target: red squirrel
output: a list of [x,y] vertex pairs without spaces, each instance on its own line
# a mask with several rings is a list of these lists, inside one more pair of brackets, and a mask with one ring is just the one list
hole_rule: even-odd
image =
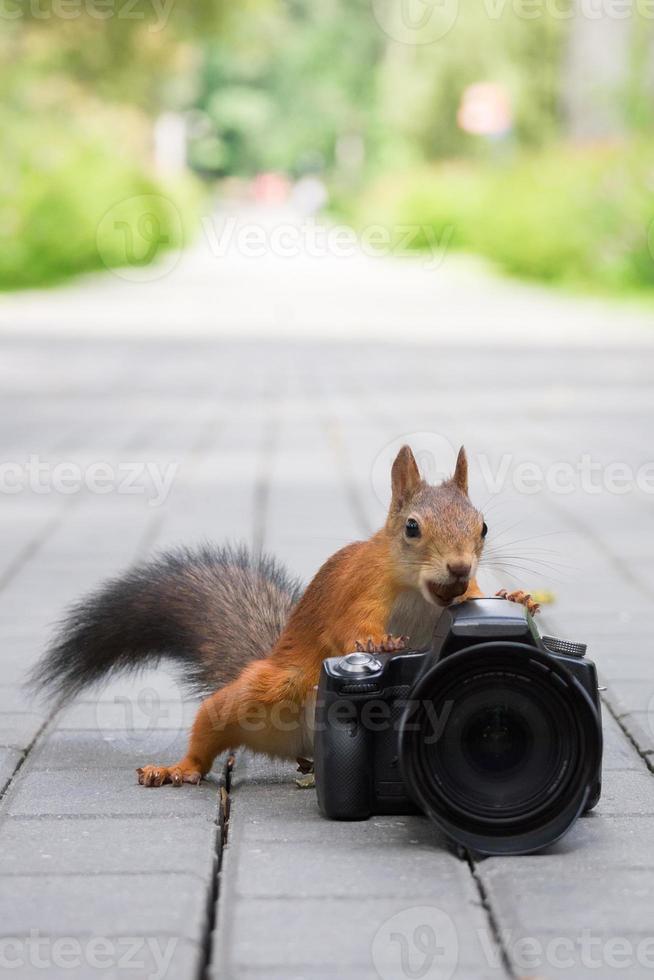
[[[344,546],[323,564],[305,591],[272,559],[230,547],[171,552],[110,582],[74,606],[32,679],[66,701],[90,683],[119,670],[135,670],[166,656],[183,663],[185,681],[208,696],[201,704],[192,728],[187,755],[174,765],[146,765],[137,770],[139,783],[146,786],[200,782],[219,753],[241,747],[303,763],[312,756],[311,713],[322,660],[362,648],[380,652],[427,644],[440,611],[449,604],[483,596],[475,577],[487,531],[483,516],[468,497],[468,467],[464,448],[459,451],[453,476],[435,487],[422,480],[412,450],[404,445],[394,461],[391,474],[392,497],[385,525],[368,539]],[[497,593],[536,612],[539,606],[523,591]]]

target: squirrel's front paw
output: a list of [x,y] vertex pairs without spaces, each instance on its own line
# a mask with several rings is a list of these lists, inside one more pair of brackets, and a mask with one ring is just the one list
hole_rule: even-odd
[[531,594],[527,593],[522,590],[517,590],[510,592],[504,588],[496,592],[496,596],[525,606],[531,615],[535,615],[540,609],[540,605],[532,599]]
[[387,634],[381,638],[380,642],[376,642],[371,636],[365,641],[355,641],[355,649],[357,652],[378,653],[390,653],[402,650],[406,648],[409,638],[408,636],[394,636]]
[[159,787],[167,783],[180,788],[184,783],[197,784],[201,781],[201,773],[180,763],[170,767],[149,765],[136,769],[139,784],[148,787]]

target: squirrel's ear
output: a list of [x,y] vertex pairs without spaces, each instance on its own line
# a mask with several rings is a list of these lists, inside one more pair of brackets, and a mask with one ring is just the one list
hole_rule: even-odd
[[401,509],[407,501],[420,486],[421,478],[414,456],[409,446],[403,445],[394,461],[391,472],[392,492],[392,499],[391,508],[397,510]]
[[458,454],[454,473],[452,478],[454,483],[465,493],[468,494],[468,464],[465,449],[461,446]]

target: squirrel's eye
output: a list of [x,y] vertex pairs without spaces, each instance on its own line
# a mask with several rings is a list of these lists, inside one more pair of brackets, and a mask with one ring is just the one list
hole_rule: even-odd
[[405,529],[406,536],[410,538],[416,538],[420,537],[421,533],[420,527],[417,521],[413,518],[409,518],[406,522]]
[[483,521],[481,532],[481,538],[485,538],[488,532],[488,528],[487,524]]

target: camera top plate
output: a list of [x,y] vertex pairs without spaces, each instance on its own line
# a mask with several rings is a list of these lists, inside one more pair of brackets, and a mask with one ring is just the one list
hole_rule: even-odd
[[491,641],[494,637],[511,638],[525,637],[530,634],[530,617],[525,607],[502,598],[484,598],[482,599],[472,599],[452,607],[448,611],[451,617],[450,631],[457,637],[482,637]]

